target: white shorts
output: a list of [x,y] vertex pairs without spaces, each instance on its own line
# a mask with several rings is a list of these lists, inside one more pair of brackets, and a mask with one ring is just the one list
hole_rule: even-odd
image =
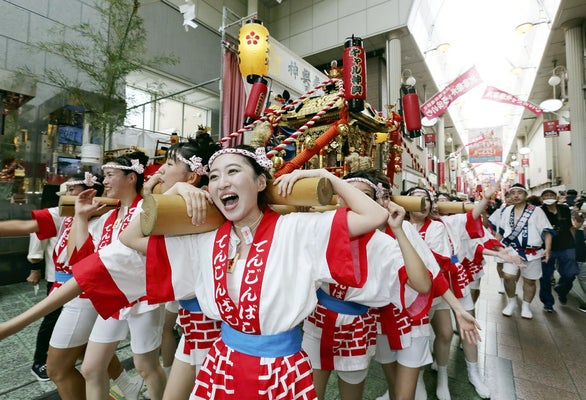
[[520,269],[522,277],[531,280],[536,280],[542,277],[542,266],[541,259],[539,258],[527,262],[527,267],[520,267],[514,264],[510,263],[504,263],[503,268],[503,272],[507,274],[516,276]]
[[171,313],[177,314],[178,313],[179,303],[178,301],[170,301],[165,303],[165,310]]
[[[443,297],[439,297],[440,301],[434,304],[430,310],[429,315],[430,321],[433,317],[435,311],[442,310],[451,310],[451,308],[447,302]],[[458,299],[461,304],[466,311],[474,310],[474,303],[470,292],[463,297]]]
[[185,336],[182,334],[175,353],[175,358],[187,364],[194,366],[201,366],[203,360],[196,360],[196,350],[190,351],[190,354],[185,354],[183,350],[185,345]]
[[411,340],[411,345],[407,348],[399,350],[393,350],[391,349],[386,335],[377,335],[376,353],[374,359],[381,364],[389,364],[395,362],[410,368],[418,368],[430,364],[433,360],[430,349],[429,342],[429,336],[413,337]]
[[77,297],[64,305],[53,330],[50,341],[50,346],[57,349],[65,349],[77,347],[84,345],[88,342],[94,324],[98,315],[90,300],[86,298],[81,298]]
[[123,320],[119,320],[112,318],[106,320],[98,316],[93,328],[89,339],[94,342],[99,343],[112,343],[124,340],[130,332],[130,341],[131,349],[134,354],[144,354],[152,351],[160,347],[162,339],[162,334],[164,318],[164,307],[159,307],[150,311],[140,314],[134,314]]
[[350,371],[336,371],[338,378],[343,380],[343,381],[354,385],[358,384],[362,382],[366,379],[368,373],[368,369],[362,369],[364,370]]

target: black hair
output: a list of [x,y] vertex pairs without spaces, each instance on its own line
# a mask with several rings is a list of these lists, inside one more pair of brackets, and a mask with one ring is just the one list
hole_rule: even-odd
[[[144,152],[140,151],[137,151],[120,156],[108,161],[108,163],[112,163],[124,166],[130,167],[132,164],[132,160],[138,160],[140,164],[145,168],[148,162],[148,156]],[[140,173],[140,174],[133,170],[125,169],[119,169],[126,175],[132,173],[136,174],[137,178],[135,188],[136,192],[139,193],[141,192],[144,182],[144,173]]]
[[[342,178],[345,180],[355,178],[361,178],[365,179],[369,181],[376,186],[380,183],[383,188],[390,191],[391,186],[388,177],[379,170],[374,168],[368,169],[354,171],[347,174]],[[373,198],[376,202],[376,190],[373,194]]]
[[[189,159],[194,155],[201,158],[202,165],[207,165],[209,159],[216,151],[221,150],[221,145],[218,143],[213,141],[212,137],[206,132],[197,134],[195,138],[189,138],[187,142],[181,142],[171,145],[167,151],[167,157],[177,162],[177,154],[181,155],[184,159]],[[201,187],[208,184],[208,175],[201,175],[196,187]],[[189,169],[189,165],[185,167]]]

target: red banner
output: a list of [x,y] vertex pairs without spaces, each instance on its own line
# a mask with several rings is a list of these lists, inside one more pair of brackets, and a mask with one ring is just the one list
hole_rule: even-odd
[[565,124],[559,124],[558,127],[558,132],[567,132],[571,131],[571,124],[569,123]]
[[516,105],[522,106],[531,112],[537,115],[543,114],[543,110],[536,105],[530,102],[524,101],[511,94],[508,93],[491,86],[487,86],[482,98],[499,102],[507,104]]
[[482,81],[475,67],[474,66],[458,77],[442,90],[432,97],[421,106],[421,112],[429,119],[438,117],[444,113],[452,102],[469,91],[482,82]]
[[436,146],[436,134],[434,133],[425,133],[424,135],[424,139],[425,147],[428,148],[435,148]]
[[546,138],[551,137],[558,137],[559,135],[558,125],[559,121],[557,120],[548,120],[543,122],[544,133],[544,137]]

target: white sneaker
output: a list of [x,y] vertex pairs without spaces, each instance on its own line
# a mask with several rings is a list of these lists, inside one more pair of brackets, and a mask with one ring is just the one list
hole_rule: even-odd
[[474,363],[466,361],[467,368],[468,374],[468,378],[469,382],[473,385],[477,393],[481,398],[486,399],[490,398],[490,391],[486,384],[482,380],[478,368],[478,363]]
[[522,305],[521,317],[527,319],[532,319],[533,317],[532,311],[531,311],[530,307],[530,303],[524,301]]
[[381,396],[376,398],[376,400],[390,400],[389,392],[388,390]]
[[479,379],[471,379],[469,378],[470,383],[473,385],[479,397],[483,399],[489,399],[491,396],[490,391],[486,384]]
[[502,310],[502,314],[505,316],[509,317],[512,316],[512,315],[515,310],[517,306],[517,301],[516,297],[514,297],[508,299],[508,303],[506,307]]

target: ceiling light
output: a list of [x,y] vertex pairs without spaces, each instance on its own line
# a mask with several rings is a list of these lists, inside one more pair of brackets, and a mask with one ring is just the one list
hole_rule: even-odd
[[514,160],[516,161],[511,161],[510,166],[513,167],[518,167],[520,165],[519,161],[518,161]]
[[562,108],[563,104],[562,100],[556,99],[548,99],[543,101],[542,101],[539,106],[544,112],[555,112]]
[[518,151],[520,154],[525,155],[529,154],[531,151],[532,150],[528,147],[521,147]]
[[421,124],[426,127],[429,127],[434,126],[437,122],[437,118],[432,118],[430,119],[424,116],[421,120]]
[[402,73],[402,81],[404,85],[410,86],[414,86],[416,83],[417,82],[412,73],[410,69],[405,69]]
[[548,84],[551,86],[556,86],[560,84],[561,83],[561,79],[560,77],[556,75],[552,75],[548,80]]
[[450,49],[451,45],[450,43],[444,42],[446,43],[441,43],[436,46],[425,51],[424,54],[426,54],[433,51],[437,51],[440,53],[444,54]]
[[546,23],[549,23],[549,21],[545,20],[537,22],[525,22],[521,24],[518,25],[515,29],[516,32],[520,34],[525,34],[532,30],[534,26]]

